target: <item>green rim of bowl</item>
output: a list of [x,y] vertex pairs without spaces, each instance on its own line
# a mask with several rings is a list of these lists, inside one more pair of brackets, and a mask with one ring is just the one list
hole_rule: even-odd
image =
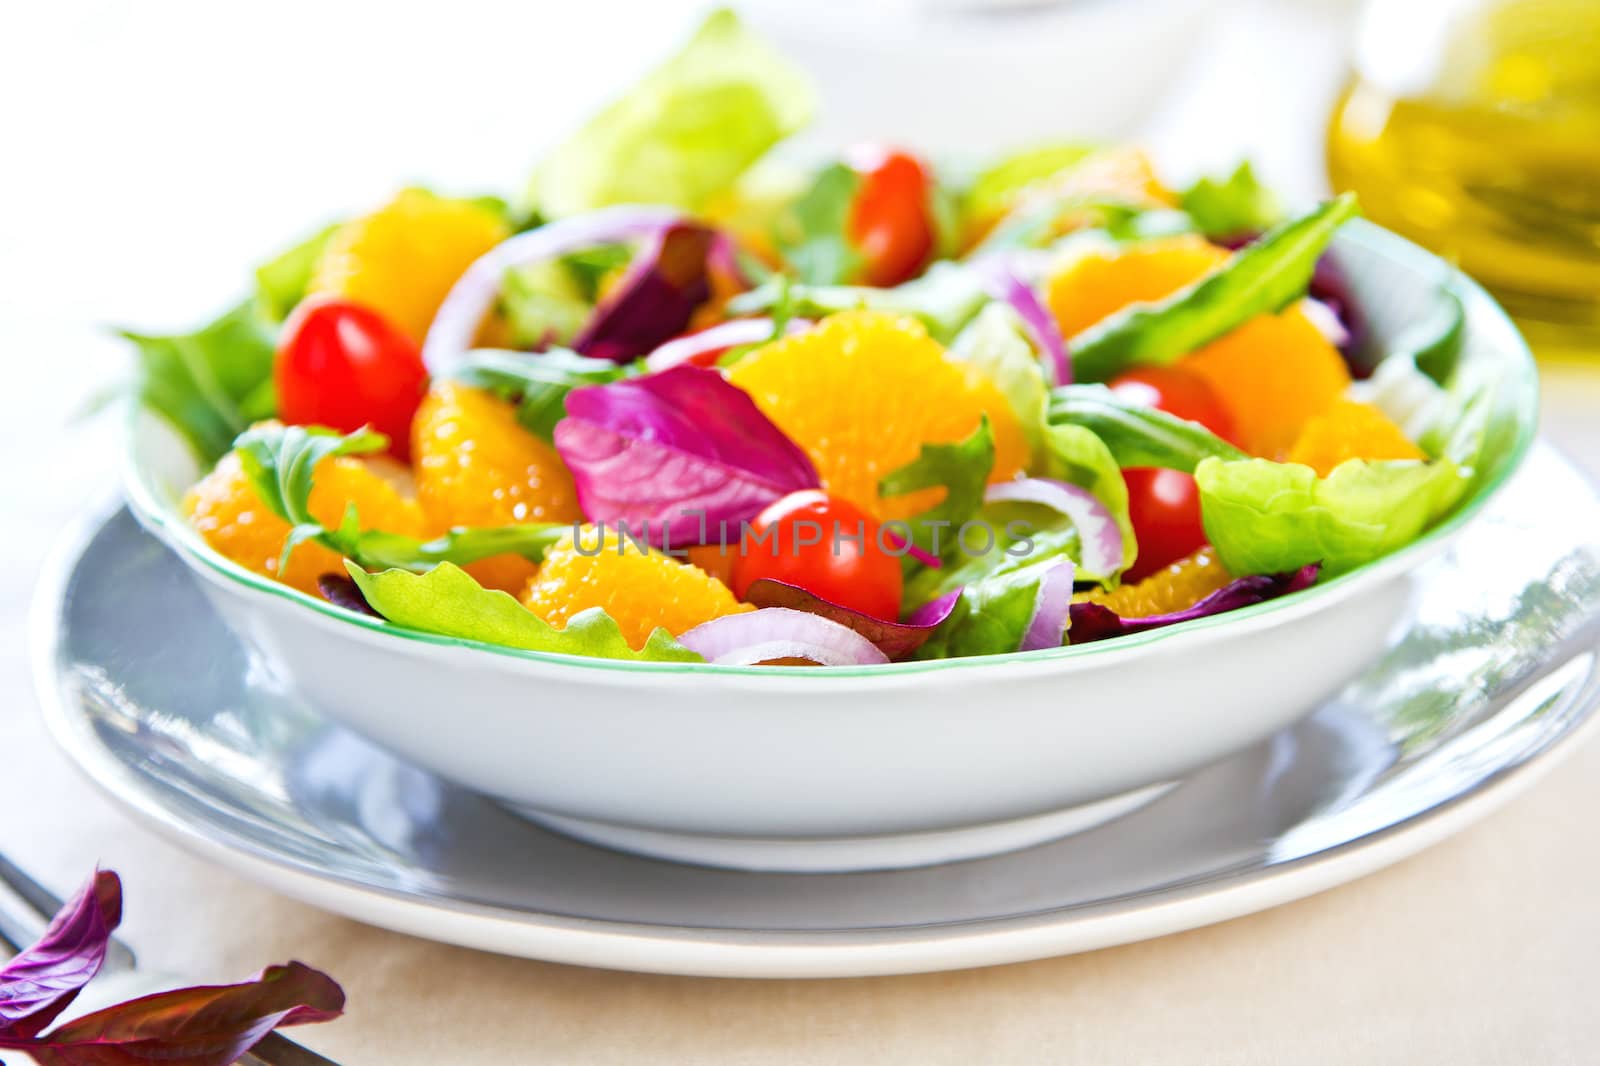
[[[1485,481],[1443,521],[1400,550],[1298,593],[1220,614],[1102,642],[1033,651],[846,667],[754,666],[621,660],[522,649],[417,630],[351,612],[249,570],[218,554],[149,492],[133,447],[125,450],[125,483],[132,508],[146,524],[167,533],[166,541],[218,573],[252,590],[306,607],[332,620],[393,637],[441,647],[473,649],[502,656],[559,666],[631,673],[731,676],[889,677],[1027,663],[1043,666],[1068,659],[1123,654],[1176,638],[1259,618],[1325,597],[1367,576],[1374,567],[1395,565],[1452,535],[1476,515],[1521,465],[1535,437],[1538,400],[1537,370],[1530,349],[1505,312],[1480,285],[1415,244],[1359,218],[1349,223],[1339,237],[1388,258],[1449,279],[1466,307],[1469,321],[1477,312],[1501,323],[1516,343],[1500,355],[1511,363],[1505,388],[1511,393],[1516,430],[1511,449],[1493,476]],[[130,428],[142,412],[131,411],[129,439],[136,439]]]

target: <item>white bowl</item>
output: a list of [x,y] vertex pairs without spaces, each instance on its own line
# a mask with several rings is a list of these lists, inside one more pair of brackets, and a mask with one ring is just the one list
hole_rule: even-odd
[[[177,514],[175,501],[201,471],[187,447],[159,417],[136,414],[130,443],[128,493],[135,515],[189,564],[222,616],[258,650],[265,664],[326,713],[426,769],[492,796],[563,832],[614,847],[695,863],[778,870],[886,868],[955,860],[1050,840],[1130,810],[1195,769],[1259,741],[1294,722],[1377,656],[1405,611],[1410,571],[1444,546],[1518,465],[1532,437],[1537,396],[1531,358],[1514,328],[1483,290],[1460,278],[1467,315],[1465,359],[1501,361],[1509,370],[1499,402],[1517,418],[1515,439],[1487,464],[1472,498],[1438,528],[1400,552],[1299,594],[1223,615],[1105,643],[999,656],[833,669],[632,663],[501,649],[402,629],[344,611],[247,571],[211,551]],[[1356,223],[1337,242],[1377,336],[1393,338],[1434,292],[1446,269],[1434,257],[1375,227]]]

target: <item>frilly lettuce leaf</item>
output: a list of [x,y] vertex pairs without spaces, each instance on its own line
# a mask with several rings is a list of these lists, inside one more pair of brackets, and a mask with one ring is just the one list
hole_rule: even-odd
[[[1107,507],[1122,534],[1124,549],[1122,569],[1131,566],[1136,558],[1137,544],[1130,516],[1127,487],[1116,459],[1104,440],[1088,428],[1068,423],[1051,423],[1045,429],[1046,450],[1043,475],[1072,483],[1089,490]],[[1113,585],[1120,575],[1120,571],[1112,574],[1081,574],[1084,579],[1092,578]]]
[[1320,561],[1325,575],[1344,573],[1410,543],[1454,505],[1468,485],[1467,475],[1446,457],[1429,461],[1346,461],[1322,479],[1308,466],[1257,459],[1229,461],[1213,458],[1202,460],[1194,470],[1208,539],[1229,571],[1239,575],[1281,573]]
[[731,10],[712,12],[691,40],[676,54],[586,124],[539,166],[530,184],[530,206],[546,217],[563,217],[604,206],[629,203],[656,203],[698,211],[769,149],[810,121],[815,104],[813,88],[804,74],[746,30]]
[[1207,237],[1236,237],[1264,230],[1276,224],[1282,217],[1281,205],[1275,195],[1257,179],[1249,162],[1243,161],[1225,178],[1202,177],[1180,194],[1181,207]]
[[616,622],[601,607],[586,609],[571,618],[564,629],[556,629],[505,592],[485,589],[457,566],[444,562],[423,575],[400,569],[369,573],[353,563],[345,565],[371,608],[394,625],[445,636],[521,649],[589,657],[660,662],[700,662],[702,657],[679,644],[665,629],[656,628],[641,650],[632,648],[623,636]]
[[988,305],[957,335],[948,352],[950,358],[968,365],[995,385],[1007,402],[1027,438],[1032,453],[1037,456],[1042,449],[1046,407],[1049,397],[1048,387],[1039,361],[1015,311],[1007,305],[996,302]]

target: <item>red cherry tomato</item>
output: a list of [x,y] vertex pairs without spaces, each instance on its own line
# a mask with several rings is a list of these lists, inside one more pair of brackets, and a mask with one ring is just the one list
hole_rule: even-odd
[[348,433],[369,425],[389,437],[391,453],[401,460],[408,459],[410,424],[426,388],[427,374],[416,344],[372,310],[346,300],[312,297],[302,302],[286,321],[275,359],[274,376],[281,420],[289,424],[313,424],[327,426]]
[[1234,423],[1229,410],[1203,378],[1176,367],[1140,367],[1123,372],[1111,381],[1110,386],[1114,392],[1132,402],[1152,407],[1181,418],[1199,423],[1224,440],[1234,443]]
[[903,581],[899,558],[884,551],[879,539],[879,523],[849,502],[831,497],[819,490],[802,490],[788,495],[768,506],[754,521],[733,565],[732,590],[743,599],[753,581],[769,578],[795,585],[833,602],[884,620],[898,620],[902,601]]
[[1122,471],[1128,489],[1130,517],[1138,545],[1137,560],[1124,576],[1128,581],[1137,581],[1198,550],[1207,542],[1201,519],[1199,493],[1193,476],[1181,471],[1162,468],[1129,468]]
[[916,276],[931,256],[935,243],[935,227],[930,204],[931,182],[926,168],[915,156],[876,144],[855,149],[847,157],[847,164],[862,177],[852,205],[848,225],[848,237],[865,260],[864,281],[871,285],[885,287],[899,284]]

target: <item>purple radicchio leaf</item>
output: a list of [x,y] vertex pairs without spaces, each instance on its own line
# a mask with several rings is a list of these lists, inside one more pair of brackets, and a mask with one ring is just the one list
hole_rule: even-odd
[[708,259],[717,234],[701,226],[684,223],[664,227],[635,256],[622,279],[599,306],[572,345],[582,355],[625,363],[648,353],[687,328],[695,310],[710,297]]
[[319,576],[317,580],[318,588],[324,598],[335,606],[360,614],[381,618],[382,616],[370,606],[355,581],[346,574],[327,573]]
[[1073,603],[1070,608],[1069,642],[1074,645],[1132,634],[1223,613],[1300,591],[1315,583],[1321,566],[1314,562],[1298,570],[1279,574],[1249,576],[1236,579],[1184,610],[1165,614],[1125,618],[1103,605],[1091,602]]
[[581,508],[590,522],[627,523],[630,532],[660,548],[719,541],[719,531],[755,517],[764,507],[790,492],[819,486],[819,476],[809,458],[758,409],[749,395],[724,380],[718,372],[685,365],[642,377],[572,390],[566,398],[567,415],[554,429],[554,443],[573,475]]
[[951,614],[960,596],[960,587],[921,607],[905,623],[878,618],[826,599],[796,585],[763,577],[752,582],[744,596],[745,601],[760,607],[782,607],[816,614],[850,628],[871,642],[891,660],[907,657],[928,640],[934,629]]
[[130,1000],[66,1022],[45,1036],[29,1041],[0,1040],[0,1047],[19,1047],[43,1066],[229,1066],[276,1027],[327,1021],[341,1015],[346,997],[339,985],[326,975],[297,961],[269,968],[247,981],[232,985],[183,988]]
[[89,881],[56,915],[38,941],[0,968],[0,1038],[29,1038],[43,1030],[68,1006],[104,963],[108,942],[121,917],[121,890],[117,874],[98,870]]

